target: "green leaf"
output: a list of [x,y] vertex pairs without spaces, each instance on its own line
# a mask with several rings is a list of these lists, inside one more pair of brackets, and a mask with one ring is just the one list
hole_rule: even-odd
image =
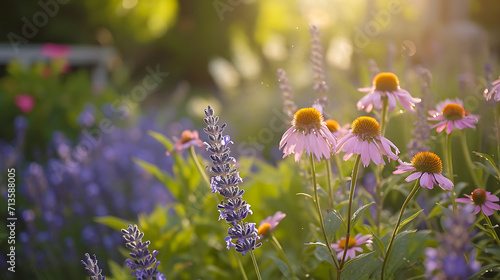
[[324,223],[327,236],[327,237],[330,243],[332,241],[334,236],[343,222],[339,212],[333,209],[332,211],[328,212],[326,216],[324,218]]
[[121,229],[126,229],[128,225],[132,224],[134,224],[130,222],[113,216],[104,216],[100,217],[95,217],[94,220],[99,223],[106,225],[116,230],[121,231]]
[[159,142],[164,145],[165,149],[170,151],[171,150],[172,150],[174,146],[173,145],[171,141],[164,135],[160,133],[150,130],[149,129],[148,134],[154,138]]
[[376,202],[371,202],[361,207],[354,213],[352,218],[351,219],[351,226],[353,227],[361,217],[364,213],[371,205],[375,203]]
[[[111,260],[111,261],[108,262],[108,264],[111,274],[113,278],[106,276],[106,279],[128,279],[130,275],[129,269],[125,267],[125,268],[121,266],[117,263]],[[103,273],[104,275],[108,273]]]
[[300,196],[304,196],[310,198],[314,200],[313,196],[310,195],[306,193],[298,193],[295,195]]
[[271,257],[275,263],[278,268],[282,273],[285,277],[286,279],[290,279],[291,277],[291,273],[289,268],[287,264],[282,260],[276,257]]
[[382,257],[385,258],[385,247],[383,243],[379,237],[367,226],[365,226],[370,232],[372,235],[375,241],[376,242],[372,243],[374,250],[379,252]]
[[303,244],[306,246],[321,246],[326,248],[326,245],[324,243],[320,242],[308,242]]
[[427,217],[427,218],[431,218],[442,212],[442,210],[439,204],[436,204]]
[[420,210],[411,216],[401,222],[398,228],[398,231],[402,228],[407,224],[417,217],[420,213],[424,211],[422,208],[421,210]]
[[332,257],[329,251],[326,247],[327,246],[317,246],[315,250],[315,255],[319,260],[326,261],[331,264],[334,265],[334,263],[332,259]]
[[496,176],[495,174],[491,174],[493,175],[498,179],[500,180],[500,173],[492,157],[486,154],[473,151],[473,153],[480,157],[484,158],[492,166],[496,172]]
[[133,158],[134,163],[138,164],[140,166],[157,178],[157,179],[169,189],[176,198],[180,198],[181,194],[182,196],[181,190],[171,176],[161,170],[155,165],[145,161],[137,158]]
[[452,216],[454,215],[452,211],[442,205],[438,203],[437,204],[441,209],[444,214],[446,214],[446,216],[450,217],[454,217]]
[[375,253],[376,252],[372,252],[364,254],[359,255],[354,259],[348,261],[345,265],[342,274],[342,279],[350,279],[363,280],[368,279],[379,266],[381,266],[381,261],[372,258]]
[[500,267],[500,264],[498,263],[494,264],[491,264],[481,267],[479,271],[468,278],[468,279],[472,280],[473,279],[479,279],[478,277],[485,273],[489,270],[498,267]]
[[389,255],[389,259],[387,260],[388,264],[387,266],[386,275],[392,275],[399,269],[404,266],[408,262],[407,258],[409,249],[408,248],[408,243],[410,235],[417,230],[407,230],[409,231],[404,231],[397,234],[394,241],[391,251]]

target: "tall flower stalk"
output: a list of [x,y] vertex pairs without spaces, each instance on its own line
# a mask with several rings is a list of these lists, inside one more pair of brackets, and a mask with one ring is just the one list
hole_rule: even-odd
[[[205,116],[204,120],[207,126],[204,130],[208,137],[208,142],[204,143],[211,154],[210,157],[212,164],[210,170],[214,175],[211,179],[211,187],[213,193],[218,193],[225,198],[218,206],[220,214],[219,220],[223,219],[229,224],[228,235],[225,239],[228,251],[231,247],[235,247],[236,251],[243,254],[250,253],[258,279],[261,279],[259,269],[253,253],[254,249],[263,245],[259,241],[258,232],[254,224],[242,221],[251,213],[250,206],[242,197],[244,190],[240,190],[238,186],[242,181],[237,170],[234,166],[236,159],[230,156],[230,150],[229,146],[232,142],[229,135],[223,135],[226,124],[218,126],[219,117],[214,115],[214,111],[209,105],[205,112]],[[234,239],[237,243],[232,243]]]

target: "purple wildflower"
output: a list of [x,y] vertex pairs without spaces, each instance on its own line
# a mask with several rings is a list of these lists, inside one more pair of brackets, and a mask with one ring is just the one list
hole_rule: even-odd
[[[204,130],[208,137],[208,142],[204,143],[211,154],[210,157],[212,164],[210,170],[214,175],[211,179],[211,184],[212,192],[217,192],[225,198],[218,206],[220,214],[219,219],[225,219],[230,226],[228,230],[228,235],[225,239],[228,249],[231,247],[236,247],[236,251],[242,253],[242,255],[261,246],[256,228],[254,223],[242,222],[252,212],[248,203],[242,199],[243,190],[240,190],[238,186],[242,181],[236,168],[234,168],[235,159],[230,156],[230,148],[227,146],[232,143],[229,136],[222,134],[227,124],[217,125],[219,119],[218,116],[214,116],[214,111],[209,105],[205,112],[206,117],[204,120],[207,126]],[[236,239],[236,244],[231,241]]]
[[143,235],[145,234],[140,232],[136,225],[129,225],[126,230],[124,229],[121,230],[123,237],[126,241],[126,246],[133,250],[129,254],[131,258],[126,260],[125,263],[132,271],[131,275],[137,277],[138,280],[155,279],[163,279],[165,276],[156,269],[160,263],[156,258],[158,251],[154,250],[151,254],[148,248],[150,241],[142,242]]
[[93,280],[105,280],[105,276],[101,276],[102,271],[97,264],[98,263],[97,259],[95,255],[93,255],[93,260],[91,257],[88,253],[85,253],[85,260],[81,260],[82,265],[84,266],[87,273],[91,276],[90,279]]

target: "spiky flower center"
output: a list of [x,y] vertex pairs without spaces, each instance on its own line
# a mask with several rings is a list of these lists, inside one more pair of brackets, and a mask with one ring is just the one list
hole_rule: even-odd
[[478,188],[473,191],[471,195],[471,199],[475,205],[483,205],[487,200],[487,195],[485,190],[481,189]]
[[455,120],[460,120],[466,115],[466,111],[463,107],[458,104],[452,103],[450,103],[444,107],[442,111],[445,118],[445,119],[454,121]]
[[362,116],[363,117],[359,117],[352,123],[351,127],[352,129],[352,133],[364,140],[371,140],[377,137],[381,134],[380,127],[379,123],[373,118],[372,117]]
[[308,133],[314,129],[319,130],[323,121],[323,117],[321,113],[317,109],[313,108],[302,108],[295,113],[292,123],[293,127],[294,126],[300,131]]
[[271,224],[266,222],[259,226],[258,230],[258,234],[261,235],[265,235],[263,236],[267,235],[271,227]]
[[339,123],[334,120],[327,120],[326,123],[327,126],[330,131],[331,132],[335,132],[339,130],[340,128],[340,127]]
[[181,143],[183,144],[188,142],[194,139],[193,133],[192,132],[188,130],[184,130],[181,135]]
[[[356,244],[356,239],[351,237],[350,237],[348,242],[347,243],[348,249],[349,249],[355,246]],[[338,245],[340,247],[338,248],[345,249],[346,244],[346,240],[344,237],[339,243]]]
[[442,163],[440,157],[435,154],[431,152],[425,151],[421,152],[420,152],[414,156],[411,162],[413,166],[417,171],[422,172],[433,173],[440,174],[442,171]]
[[374,77],[373,81],[373,85],[377,91],[395,91],[399,89],[399,81],[396,75],[392,73],[388,72],[382,72],[384,73],[380,73]]

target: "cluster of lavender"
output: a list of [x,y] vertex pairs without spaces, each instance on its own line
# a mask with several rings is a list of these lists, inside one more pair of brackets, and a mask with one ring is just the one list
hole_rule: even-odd
[[87,252],[85,255],[85,260],[81,260],[82,265],[85,267],[85,271],[91,276],[90,279],[93,280],[105,280],[105,276],[101,275],[102,271],[97,264],[98,263],[97,259],[95,255],[94,254],[93,259],[91,257]]
[[311,43],[311,59],[313,71],[314,83],[314,90],[319,93],[320,97],[315,103],[319,105],[321,108],[320,112],[322,112],[325,119],[328,119],[329,117],[324,110],[329,104],[326,94],[328,92],[329,88],[325,80],[323,49],[320,37],[321,34],[318,28],[314,25],[310,25]]
[[[433,280],[456,279],[467,279],[479,270],[481,266],[479,262],[475,260],[475,253],[470,242],[474,234],[470,229],[476,220],[475,216],[470,214],[473,210],[467,207],[474,207],[471,205],[459,208],[459,212],[451,216],[449,216],[444,220],[443,225],[447,233],[439,235],[438,239],[440,245],[436,248],[427,247],[426,252],[427,257],[425,262],[426,272],[426,276]],[[467,260],[465,254],[470,254]]]
[[430,100],[431,92],[430,87],[432,79],[432,76],[429,70],[422,67],[417,69],[421,82],[421,99],[423,100],[415,105],[416,117],[414,124],[414,128],[411,133],[413,137],[408,144],[407,148],[409,157],[412,158],[418,153],[424,151],[429,151],[432,149],[428,146],[428,142],[431,137],[431,125],[427,121],[427,112],[430,107]]
[[102,257],[118,258],[119,254],[112,249],[122,243],[120,234],[103,225],[97,224],[92,217],[112,215],[125,219],[135,218],[140,213],[150,213],[156,205],[169,203],[172,199],[167,189],[152,176],[132,161],[133,156],[168,169],[172,164],[172,159],[164,156],[164,147],[147,134],[148,130],[166,131],[165,127],[157,127],[151,117],[140,119],[135,127],[123,129],[116,126],[112,132],[97,134],[91,126],[94,118],[91,109],[82,114],[79,120],[86,127],[78,143],[87,143],[84,149],[73,144],[60,132],[54,132],[50,145],[47,149],[48,159],[42,159],[23,165],[19,164],[24,157],[21,146],[27,124],[25,119],[17,120],[17,136],[13,143],[0,140],[0,166],[16,166],[21,178],[18,190],[23,199],[20,212],[24,225],[19,235],[23,256],[35,267],[48,270],[54,262],[60,267],[65,265],[72,266],[79,261],[78,253],[83,247],[90,248]]
[[[236,251],[244,255],[248,252],[261,246],[259,239],[257,230],[254,223],[243,222],[247,215],[252,213],[249,204],[241,198],[245,190],[240,190],[238,186],[242,181],[236,168],[234,168],[235,159],[230,156],[230,149],[228,146],[231,142],[229,136],[223,134],[226,124],[221,126],[217,125],[219,119],[218,116],[214,116],[214,111],[209,105],[205,112],[206,117],[204,120],[207,126],[204,130],[208,137],[208,142],[203,143],[207,146],[207,150],[211,153],[210,158],[213,164],[209,171],[216,175],[211,178],[211,187],[213,193],[217,192],[225,198],[218,206],[220,214],[219,220],[224,218],[230,226],[228,230],[228,237],[226,237],[227,249],[231,247],[236,247]],[[236,239],[236,245],[231,241]]]
[[150,241],[142,242],[142,239],[145,234],[140,232],[136,225],[129,225],[126,229],[122,229],[121,231],[126,242],[126,246],[133,250],[129,254],[131,258],[125,261],[127,265],[132,271],[131,275],[137,277],[138,280],[157,279],[161,280],[166,279],[163,273],[158,272],[157,267],[161,263],[155,259],[159,251],[154,250],[151,254],[148,248]]
[[291,122],[296,111],[297,111],[297,107],[293,100],[292,91],[288,78],[287,79],[286,71],[282,69],[278,69],[277,72],[279,87],[282,92],[283,100],[283,111],[287,116],[289,121]]

